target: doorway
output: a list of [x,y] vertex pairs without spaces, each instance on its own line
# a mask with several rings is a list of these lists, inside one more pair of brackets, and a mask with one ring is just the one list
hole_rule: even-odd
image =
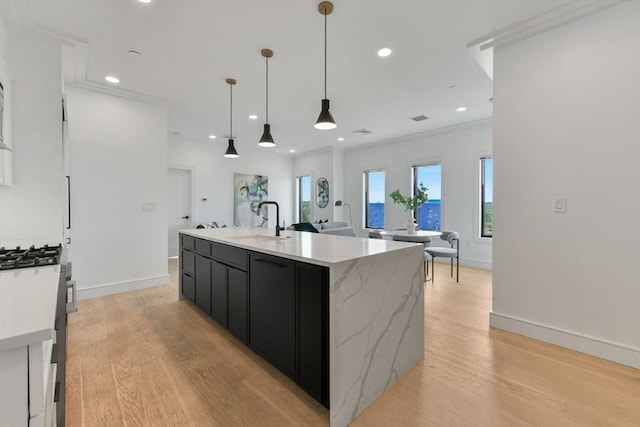
[[192,169],[186,168],[172,167],[168,169],[168,257],[178,257],[178,231],[182,229],[193,228],[194,221],[193,216],[193,173]]

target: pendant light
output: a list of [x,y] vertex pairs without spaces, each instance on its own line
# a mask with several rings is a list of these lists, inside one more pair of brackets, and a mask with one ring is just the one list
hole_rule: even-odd
[[223,157],[230,158],[237,158],[239,157],[238,153],[235,148],[234,143],[232,127],[233,120],[232,119],[232,109],[233,105],[232,98],[233,100],[232,93],[232,87],[236,84],[236,80],[231,78],[226,78],[226,82],[230,87],[230,130],[229,134],[228,147]]
[[261,53],[266,59],[266,121],[265,121],[263,134],[259,141],[258,145],[262,147],[273,147],[276,145],[271,134],[270,129],[268,110],[269,104],[269,89],[268,61],[273,55],[273,51],[269,49],[262,49]]
[[325,47],[324,52],[324,98],[321,102],[321,112],[314,126],[316,129],[327,130],[336,128],[337,126],[329,110],[329,99],[327,99],[326,82],[327,84],[327,15],[331,14],[333,10],[333,4],[328,1],[322,1],[318,6],[318,10],[324,17],[324,43]]

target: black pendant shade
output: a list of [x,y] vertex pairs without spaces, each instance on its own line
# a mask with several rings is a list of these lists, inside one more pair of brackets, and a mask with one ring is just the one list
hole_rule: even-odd
[[329,106],[330,102],[329,99],[323,99],[321,103],[321,112],[318,118],[314,127],[321,130],[328,130],[336,128],[337,126],[329,110]]
[[271,147],[275,146],[275,143],[271,134],[270,128],[270,124],[264,124],[264,130],[259,142],[258,145],[264,147]]
[[228,143],[228,147],[224,155],[224,157],[229,158],[237,158],[239,157],[238,153],[235,148],[233,139],[229,139]]

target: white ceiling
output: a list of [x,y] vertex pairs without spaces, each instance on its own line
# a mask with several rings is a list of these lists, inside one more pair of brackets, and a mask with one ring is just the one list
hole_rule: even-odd
[[[273,150],[285,153],[294,148],[297,153],[338,145],[349,147],[488,118],[491,114],[492,82],[467,51],[467,44],[480,37],[533,18],[569,2],[556,0],[450,0],[446,1],[370,0],[334,0],[334,13],[328,16],[328,96],[338,128],[326,132],[313,129],[323,95],[323,18],[317,10],[318,0],[154,0],[148,5],[135,0],[0,0],[0,16],[10,31],[22,30],[60,39],[65,43],[65,80],[89,87],[111,91],[169,106],[169,131],[217,145],[223,153],[229,131],[229,88],[224,78],[233,77],[239,82],[234,88],[234,133],[240,156],[244,150]],[[265,61],[260,52],[262,48],[271,48],[275,55],[270,61],[270,121],[277,148],[257,148],[265,113]],[[389,58],[379,58],[375,52],[383,46],[394,50]],[[121,79],[117,89],[103,79],[109,73]],[[373,132],[365,137],[351,132],[363,127]],[[410,117],[424,114],[431,119],[414,123]],[[463,114],[454,110],[460,104],[469,107]],[[260,118],[252,122],[246,116],[255,112]],[[131,49],[141,52],[141,57],[127,53]],[[207,139],[211,132],[219,137],[214,141]]]

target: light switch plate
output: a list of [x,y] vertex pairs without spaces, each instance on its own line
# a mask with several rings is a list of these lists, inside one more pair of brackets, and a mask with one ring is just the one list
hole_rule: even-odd
[[554,200],[554,212],[562,213],[566,211],[566,198],[564,197],[555,197]]

